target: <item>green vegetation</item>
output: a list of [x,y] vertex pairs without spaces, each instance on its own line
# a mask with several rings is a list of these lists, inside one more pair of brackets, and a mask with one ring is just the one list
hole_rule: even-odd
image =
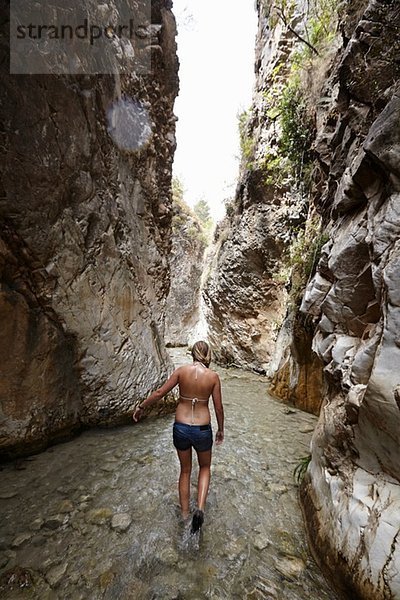
[[200,200],[194,207],[193,210],[187,205],[184,199],[185,192],[181,181],[175,176],[172,181],[172,193],[174,212],[172,223],[173,230],[175,234],[179,234],[184,227],[186,230],[186,235],[191,239],[201,240],[206,246],[210,241],[214,223],[210,215],[208,203],[204,200]]
[[264,0],[264,9],[272,29],[280,22],[298,39],[297,49],[293,51],[288,61],[283,60],[275,66],[270,76],[268,90],[264,93],[265,105],[265,115],[272,123],[276,132],[276,141],[264,152],[264,156],[255,158],[256,143],[252,131],[252,114],[247,111],[239,115],[239,126],[242,162],[246,168],[261,171],[264,175],[265,184],[285,188],[293,186],[306,194],[311,185],[312,147],[315,131],[314,113],[316,99],[312,96],[319,93],[318,69],[323,70],[324,56],[337,32],[339,0],[308,0],[305,18],[307,23],[300,27],[300,11],[295,0],[276,0],[272,2]]
[[285,267],[290,270],[291,276],[290,303],[295,306],[301,301],[304,289],[312,276],[315,272],[321,253],[321,249],[329,239],[329,235],[325,232],[321,232],[321,226],[320,221],[314,218],[307,223],[306,229],[301,229],[295,237],[290,247]]
[[298,465],[295,468],[293,472],[293,476],[297,484],[299,485],[303,480],[307,471],[307,470],[312,458],[310,454],[306,456],[301,458]]
[[296,4],[295,0],[276,0],[272,3],[268,0],[263,0],[264,11],[268,15],[270,27],[274,29],[280,20],[287,29],[293,33],[304,47],[304,53],[309,56],[313,55],[318,56],[327,44],[332,41],[336,33],[338,18],[338,12],[340,4],[340,0],[308,0],[307,5],[306,24],[303,32],[298,31],[295,24],[296,10]]
[[250,126],[251,111],[244,111],[238,115],[238,123],[240,143],[241,154],[241,158],[243,163],[246,168],[251,169],[253,165],[255,146],[255,141],[251,134],[249,130]]
[[288,83],[283,91],[279,102],[280,120],[282,131],[279,144],[281,154],[288,158],[295,179],[304,179],[305,169],[312,159],[311,146],[314,136],[314,125],[313,118],[309,111],[304,93],[301,87],[299,76],[296,74],[290,78]]

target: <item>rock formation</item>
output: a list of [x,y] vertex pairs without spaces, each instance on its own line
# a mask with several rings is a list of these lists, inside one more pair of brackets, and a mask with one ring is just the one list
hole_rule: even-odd
[[165,334],[165,341],[168,346],[187,346],[197,326],[200,316],[200,289],[204,264],[204,256],[206,245],[205,235],[202,227],[195,214],[181,201],[176,201],[173,206],[174,215],[172,221],[173,234],[170,261],[170,272],[171,284],[166,307]]
[[[178,88],[174,21],[169,0],[152,0],[152,25],[140,34],[152,56],[152,73],[92,76],[8,75],[8,48],[3,46],[1,111],[3,148],[1,168],[2,192],[0,202],[1,237],[0,242],[0,391],[1,405],[0,450],[4,457],[38,448],[82,425],[116,422],[165,377],[171,365],[164,348],[164,307],[169,288],[168,254],[171,246],[171,168],[175,146],[173,104]],[[146,120],[148,140],[135,152],[120,146],[129,131],[129,109],[137,106]],[[8,14],[2,14],[2,40],[6,39]],[[123,122],[119,133],[111,140],[112,123]],[[107,4],[110,10],[118,11],[114,2]],[[86,1],[88,13],[95,7]]]
[[[253,106],[244,123],[246,136],[242,141],[242,170],[236,197],[219,232],[219,250],[206,289],[212,338],[219,349],[219,360],[267,370],[266,364],[274,348],[273,319],[279,323],[288,299],[287,318],[280,329],[270,367],[275,394],[317,413],[323,400],[319,421],[312,443],[312,460],[301,492],[310,539],[329,574],[354,597],[375,600],[400,597],[400,452],[400,382],[398,377],[400,304],[399,290],[400,96],[400,13],[398,1],[360,0],[346,3],[309,2],[313,15],[306,21],[306,3],[258,2],[260,24],[256,55],[257,80]],[[280,281],[288,256],[291,275],[288,297]],[[305,137],[312,133],[312,144],[301,146],[299,132]],[[312,175],[311,184],[307,182],[305,163]]]
[[[254,104],[247,125],[247,167],[243,171],[227,227],[220,234],[220,248],[207,290],[211,325],[215,339],[222,338],[220,361],[242,361],[248,367],[263,366],[268,359],[266,348],[272,353],[271,316],[264,318],[268,300],[279,320],[286,299],[277,274],[285,262],[280,256],[288,248],[292,260],[288,315],[278,337],[271,366],[276,394],[314,412],[324,401],[312,444],[312,458],[302,491],[302,500],[312,545],[326,570],[354,598],[373,599],[400,598],[400,454],[399,333],[399,266],[400,120],[399,53],[400,8],[398,2],[387,0],[359,0],[355,2],[314,2],[320,12],[304,26],[304,3],[298,2],[288,14],[289,3],[258,3],[260,18],[256,66],[258,74]],[[301,106],[302,98],[297,95],[297,105],[290,105],[290,87],[280,80],[282,73],[301,85],[306,104],[304,117],[311,113],[314,126],[309,161],[312,175],[310,193],[273,176],[276,162],[284,148],[290,164],[296,158],[289,132],[291,114]],[[320,49],[318,23],[333,24],[338,13],[338,26],[325,48]],[[307,42],[311,67],[296,72],[299,60],[293,45]],[[288,232],[297,206],[299,219],[298,239],[292,232],[286,240],[284,221]],[[308,221],[301,218],[309,202]],[[298,131],[305,124],[297,118]],[[282,94],[275,104],[272,96]],[[295,280],[300,269],[302,280]]]
[[307,287],[301,307],[302,312],[313,316],[317,324],[312,347],[323,363],[327,389],[319,422],[312,443],[312,460],[303,493],[303,501],[311,538],[316,548],[324,550],[324,561],[331,574],[351,587],[360,597],[369,599],[400,598],[400,492],[400,416],[398,363],[400,356],[398,339],[399,305],[399,242],[400,232],[399,209],[400,120],[399,51],[400,12],[398,3],[373,1],[359,4],[359,12],[343,22],[343,45],[323,92],[331,101],[320,113],[316,152],[324,176],[320,194],[313,200],[324,219],[330,239],[323,248],[316,274]]

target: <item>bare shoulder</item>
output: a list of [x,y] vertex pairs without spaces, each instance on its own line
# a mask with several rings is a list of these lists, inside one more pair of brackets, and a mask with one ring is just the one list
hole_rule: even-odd
[[220,383],[220,378],[217,372],[211,370],[213,381],[215,383]]

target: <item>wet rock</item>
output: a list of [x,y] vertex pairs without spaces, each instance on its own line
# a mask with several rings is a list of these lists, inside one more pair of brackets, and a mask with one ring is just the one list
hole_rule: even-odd
[[313,426],[303,426],[299,428],[299,431],[302,433],[312,433],[314,431],[315,427]]
[[1,552],[0,553],[0,569],[4,568],[8,563],[10,559],[9,558],[5,553]]
[[276,570],[288,580],[294,580],[299,578],[303,572],[305,570],[306,566],[303,560],[295,556],[285,556],[275,560],[275,566]]
[[85,502],[85,503],[90,501],[92,498],[92,496],[88,495],[80,495],[79,497],[79,501],[81,502]]
[[113,515],[113,511],[108,508],[96,508],[98,509],[93,509],[89,511],[86,515],[86,521],[91,524],[102,525],[106,523],[110,520]]
[[40,530],[44,525],[44,519],[40,517],[37,517],[31,524],[31,530],[36,531]]
[[260,533],[255,537],[254,542],[254,547],[258,550],[263,550],[270,546],[271,545],[271,541],[267,534],[265,533]]
[[60,528],[66,521],[66,517],[62,515],[57,514],[49,517],[45,518],[43,526],[48,529],[54,530]]
[[3,500],[15,498],[18,494],[18,492],[16,491],[2,491],[4,492],[0,492],[0,499],[4,499]]
[[58,511],[63,514],[70,513],[74,510],[74,508],[73,504],[70,500],[66,499],[60,505]]
[[32,533],[28,532],[18,535],[12,542],[11,547],[13,548],[17,548],[23,545],[29,540],[31,539],[32,535]]
[[102,592],[104,592],[110,585],[113,581],[115,577],[115,573],[111,570],[107,570],[100,575],[99,580],[99,585]]
[[130,514],[126,513],[121,513],[113,515],[111,522],[111,528],[115,530],[120,532],[124,532],[128,530],[131,524],[132,520],[132,518]]
[[46,537],[42,535],[34,535],[31,540],[31,544],[36,547],[39,547],[45,545],[47,541]]
[[68,567],[68,563],[57,565],[53,567],[48,571],[46,573],[45,577],[47,581],[51,587],[57,587],[60,583],[64,576]]
[[173,566],[177,564],[179,561],[179,556],[175,549],[171,547],[164,547],[160,553],[160,561],[164,564],[169,566]]

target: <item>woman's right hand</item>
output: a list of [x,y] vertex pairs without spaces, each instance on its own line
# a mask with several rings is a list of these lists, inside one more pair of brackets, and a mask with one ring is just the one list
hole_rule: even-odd
[[224,439],[224,433],[225,432],[217,430],[215,440],[217,445],[221,445],[223,443]]
[[132,416],[134,422],[136,423],[139,421],[143,414],[143,409],[138,406],[137,406],[134,411],[133,415]]

